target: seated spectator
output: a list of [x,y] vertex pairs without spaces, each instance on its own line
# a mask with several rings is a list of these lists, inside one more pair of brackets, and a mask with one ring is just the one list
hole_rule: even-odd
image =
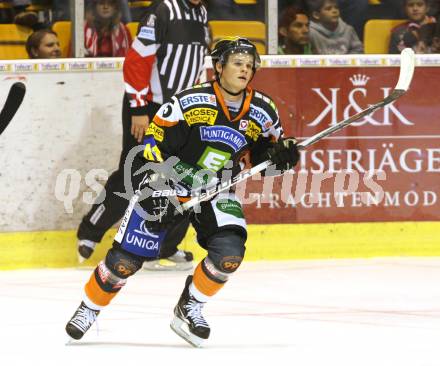
[[318,54],[358,54],[363,53],[363,46],[352,26],[348,25],[341,19],[338,5],[336,0],[309,0],[308,5],[311,12],[310,37],[310,41]]
[[86,57],[124,57],[130,47],[132,40],[130,33],[127,27],[120,21],[121,17],[120,4],[119,0],[93,0],[88,7],[86,14],[85,33],[85,39]]
[[404,5],[404,9],[408,19],[408,21],[394,28],[391,33],[391,37],[389,47],[389,53],[393,54],[397,54],[407,47],[415,48],[418,38],[418,31],[423,24],[435,23],[435,18],[428,15],[428,11],[429,9],[427,0],[405,0]]
[[280,44],[278,50],[278,54],[312,54],[312,49],[309,38],[309,19],[307,15],[304,11],[293,6],[290,6],[283,9],[279,23],[279,36]]
[[49,29],[44,29],[33,32],[27,39],[25,47],[27,52],[30,59],[52,59],[61,57],[61,52],[60,45],[57,34],[53,31]]

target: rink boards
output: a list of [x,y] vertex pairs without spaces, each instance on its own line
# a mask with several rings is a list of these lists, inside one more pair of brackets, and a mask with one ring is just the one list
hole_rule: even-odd
[[[395,256],[403,257],[412,256],[440,256],[440,247],[438,237],[440,224],[436,222],[402,222],[400,223],[386,223],[292,224],[252,225],[248,227],[249,236],[246,246],[245,261],[272,260],[305,259],[365,258]],[[0,233],[1,252],[0,261],[0,269],[78,267],[77,259],[75,231],[48,231],[46,232],[12,233]],[[94,266],[103,258],[110,247],[115,233],[113,228],[106,235],[92,257],[81,266]],[[180,248],[194,252],[196,261],[205,257],[206,253],[195,241],[195,233],[191,228]]]
[[[440,246],[437,237],[440,215],[440,188],[437,181],[440,168],[440,150],[437,145],[440,134],[440,96],[436,93],[440,59],[437,55],[417,56],[417,68],[411,90],[396,103],[314,146],[303,155],[296,172],[281,178],[254,181],[238,190],[244,202],[249,228],[247,259],[345,258],[383,256],[439,256]],[[0,198],[0,268],[59,267],[76,265],[74,231],[108,175],[117,164],[121,143],[122,59],[67,59],[43,62],[29,61],[0,61],[0,100],[4,100],[10,85],[18,79],[26,83],[28,93],[14,120],[0,138],[2,164]],[[399,57],[379,55],[351,56],[263,57],[263,67],[253,81],[254,86],[272,96],[278,108],[287,134],[305,138],[385,97],[395,84],[398,71]],[[199,258],[204,254],[195,243],[192,231],[185,240],[184,247],[193,250]],[[103,256],[112,239],[114,231],[109,234],[88,266]],[[377,172],[369,178],[371,169]]]

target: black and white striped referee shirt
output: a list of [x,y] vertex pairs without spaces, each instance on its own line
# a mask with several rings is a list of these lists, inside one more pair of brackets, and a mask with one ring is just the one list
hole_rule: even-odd
[[123,69],[126,91],[129,96],[131,107],[141,109],[150,101],[161,104],[167,101],[176,93],[193,85],[198,81],[204,65],[204,58],[207,54],[209,42],[209,33],[207,23],[207,10],[201,3],[194,5],[188,0],[163,0],[154,5],[139,26],[138,33],[126,57]]

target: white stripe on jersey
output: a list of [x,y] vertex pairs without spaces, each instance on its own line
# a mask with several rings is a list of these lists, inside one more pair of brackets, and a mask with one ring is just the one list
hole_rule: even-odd
[[174,20],[174,14],[171,3],[170,4],[169,0],[165,0],[164,2],[167,7],[169,8],[170,14],[170,20]]
[[133,49],[141,56],[144,57],[156,54],[157,49],[159,45],[153,44],[146,46],[136,37],[132,44]]
[[160,72],[161,75],[165,75],[168,63],[169,60],[173,50],[173,45],[171,44],[167,44],[167,50],[166,55],[164,59],[161,67]]
[[151,76],[150,83],[152,95],[152,101],[159,104],[163,104],[163,92],[161,86],[158,67],[157,60],[156,61],[153,66]]
[[167,88],[171,89],[173,87],[174,83],[176,77],[177,69],[180,59],[182,51],[183,45],[181,44],[180,43],[177,47],[176,53],[174,57],[173,63],[168,82],[167,87]]
[[193,56],[192,60],[193,58],[194,62],[191,66],[191,73],[189,78],[187,82],[187,84],[185,88],[191,87],[194,83],[197,75],[196,72],[198,68],[199,67],[198,62],[199,61],[197,57],[195,57],[199,51],[199,47],[202,47],[199,45],[194,45],[193,50],[194,54],[194,58]]
[[179,83],[177,89],[178,91],[182,90],[184,81],[187,74],[188,65],[191,55],[191,45],[186,45],[186,49],[184,59],[184,63],[182,68],[180,72],[180,78]]
[[203,18],[203,21],[201,22],[206,23],[207,21],[207,12],[205,8],[203,7],[202,6],[201,10]]
[[180,11],[180,9],[178,5],[176,0],[172,0],[174,8],[175,8],[176,14],[177,19],[182,19],[182,15]]
[[196,77],[197,81],[200,77],[203,70],[204,62],[204,57],[205,55],[203,47],[200,47],[199,54],[200,59],[202,64],[198,65],[198,72]]

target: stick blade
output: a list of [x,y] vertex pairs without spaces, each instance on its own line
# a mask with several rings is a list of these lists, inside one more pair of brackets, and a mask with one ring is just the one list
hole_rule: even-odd
[[15,82],[11,87],[9,92],[5,103],[0,113],[0,135],[4,131],[7,126],[14,116],[21,104],[23,100],[26,90],[25,84],[21,82]]
[[407,91],[409,87],[412,80],[415,68],[415,55],[414,51],[410,48],[405,48],[401,53],[401,64],[399,78],[395,88],[396,90],[400,90]]

